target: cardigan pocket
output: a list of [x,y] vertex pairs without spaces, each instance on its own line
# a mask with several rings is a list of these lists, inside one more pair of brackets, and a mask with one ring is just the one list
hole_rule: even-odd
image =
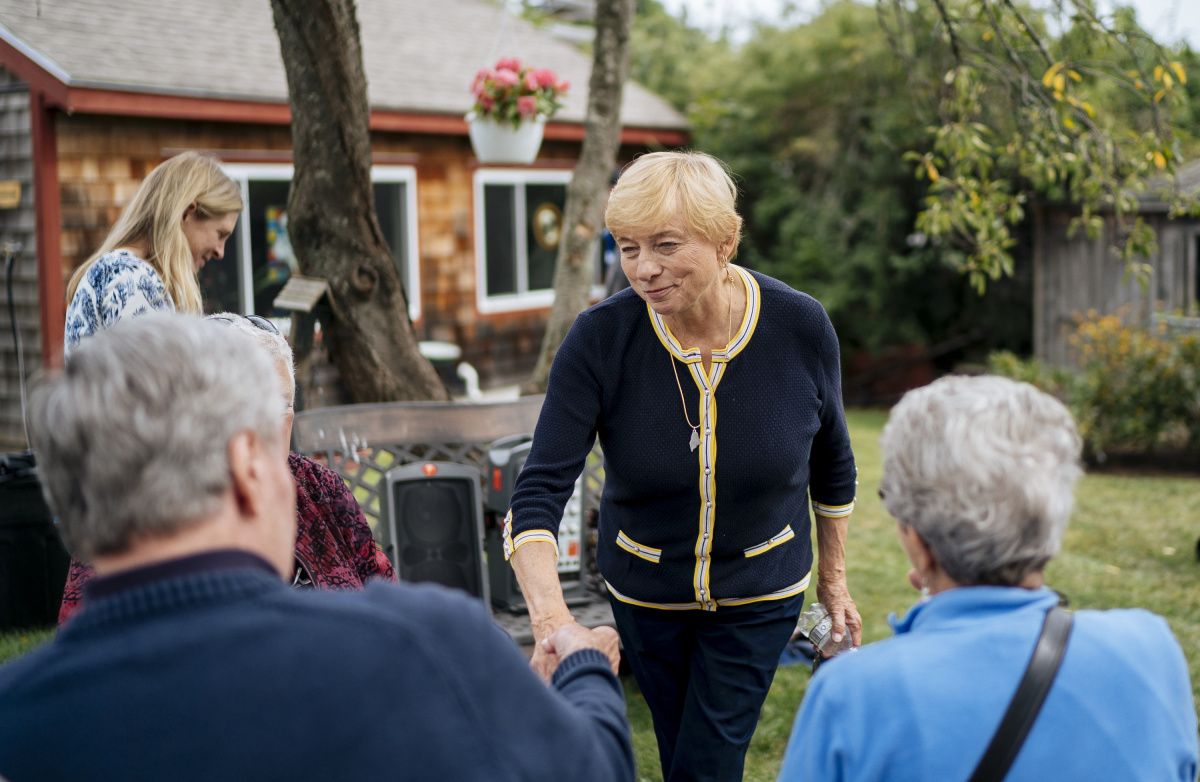
[[660,561],[662,550],[654,548],[637,543],[628,537],[624,532],[619,530],[616,542],[617,546],[636,556],[656,564]]
[[763,553],[790,540],[796,536],[789,523],[781,532],[764,542],[743,550],[746,557],[753,557]]

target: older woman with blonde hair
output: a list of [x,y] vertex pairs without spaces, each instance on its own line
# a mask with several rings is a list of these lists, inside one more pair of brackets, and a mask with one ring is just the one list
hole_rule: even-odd
[[[1059,401],[1027,384],[998,377],[948,377],[907,394],[892,411],[882,436],[883,470],[880,493],[913,568],[908,579],[927,595],[901,620],[891,619],[896,636],[822,665],[808,687],[783,764],[780,782],[975,780],[1196,780],[1198,758],[1196,714],[1184,654],[1164,619],[1139,609],[1077,611],[1072,618],[1057,609],[1060,597],[1044,585],[1044,569],[1059,550],[1072,507],[1082,443],[1070,414]],[[1043,700],[1015,695],[1036,682],[1049,683]],[[1027,735],[997,726],[1024,725]],[[1036,672],[1024,681],[1027,665]]]
[[216,157],[188,151],[163,162],[149,174],[100,247],[70,278],[67,293],[68,305],[64,337],[64,359],[81,339],[128,317],[155,310],[165,310],[198,313],[203,309],[197,274],[206,262],[223,257],[225,242],[232,233],[243,204],[240,188],[221,168]]
[[534,668],[550,668],[556,652],[548,638],[557,628],[574,621],[563,599],[556,571],[557,530],[567,499],[597,436],[606,457],[597,556],[626,656],[653,716],[664,780],[740,780],[746,751],[782,651],[794,630],[811,574],[809,494],[818,529],[818,594],[834,616],[837,639],[849,631],[857,644],[862,625],[846,587],[843,541],[855,494],[855,469],[842,408],[838,340],[822,306],[809,296],[732,263],[741,233],[734,182],[719,160],[700,153],[669,152],[644,155],[626,168],[610,194],[605,216],[631,286],[580,314],[556,355],[530,453],[515,488],[503,538],[530,611],[536,641]]

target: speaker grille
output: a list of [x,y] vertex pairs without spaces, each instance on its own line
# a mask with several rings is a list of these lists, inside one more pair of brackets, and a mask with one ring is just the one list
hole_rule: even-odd
[[395,559],[399,577],[407,581],[436,583],[484,597],[481,543],[479,539],[478,477],[459,476],[407,478],[393,483],[391,505],[394,514],[396,554]]
[[455,540],[456,520],[466,517],[462,494],[462,481],[458,480],[456,486],[442,482],[427,481],[406,486],[402,491],[403,497],[397,504],[406,528],[418,544],[430,547],[444,546]]

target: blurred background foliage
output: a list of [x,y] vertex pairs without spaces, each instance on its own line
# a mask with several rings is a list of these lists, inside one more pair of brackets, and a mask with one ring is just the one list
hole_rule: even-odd
[[1078,365],[1077,371],[1054,367],[1001,350],[990,356],[989,369],[995,373],[1033,384],[1062,400],[1072,411],[1091,457],[1102,462],[1110,453],[1168,451],[1200,452],[1200,336],[1193,332],[1174,332],[1163,319],[1148,327],[1130,325],[1122,312],[1103,316],[1093,311],[1079,317],[1074,334],[1068,339]]
[[1025,204],[1033,197],[1076,204],[1080,211],[1071,228],[1084,229],[1093,240],[1103,231],[1103,214],[1115,215],[1118,232],[1115,248],[1131,270],[1142,271],[1138,260],[1156,251],[1155,232],[1135,214],[1138,194],[1153,188],[1177,213],[1200,212],[1200,201],[1173,187],[1176,168],[1187,160],[1184,145],[1195,137],[1185,125],[1191,115],[1185,54],[1159,45],[1139,27],[1129,9],[1099,15],[1092,0],[1057,0],[1035,7],[1012,0],[934,0],[930,2],[876,1],[893,49],[929,93],[937,93],[932,152],[909,152],[917,176],[931,182],[917,225],[920,230],[964,249],[960,266],[981,293],[988,282],[1012,271],[1013,230],[1025,220]]
[[[806,23],[784,28],[761,25],[740,45],[708,36],[666,12],[656,0],[639,0],[631,77],[667,98],[693,122],[693,146],[727,161],[740,185],[746,235],[739,252],[741,262],[811,294],[824,304],[839,333],[845,358],[916,344],[943,372],[965,362],[983,363],[990,352],[1001,349],[1024,355],[1031,351],[1032,274],[1027,199],[1054,201],[1092,197],[1097,210],[1115,193],[1126,198],[1146,175],[1161,175],[1200,153],[1200,59],[1185,46],[1162,50],[1138,30],[1131,10],[1110,19],[1116,33],[1077,23],[1055,38],[1040,13],[1016,5],[1056,63],[1069,63],[1079,81],[1061,64],[1047,82],[1031,43],[1017,44],[1026,74],[981,66],[967,55],[991,52],[1002,40],[979,21],[993,0],[943,4],[944,16],[931,0],[904,4],[832,2]],[[1061,131],[1064,116],[1100,146],[1113,138],[1128,148],[1098,172],[1070,154],[1086,141]],[[1131,46],[1145,62],[1167,62],[1156,82],[1152,66],[1146,80],[1161,90],[1164,76],[1173,73],[1170,96],[1129,88],[1139,77],[1106,77],[1132,63]],[[1141,153],[1168,137],[1170,160],[1130,162],[1130,149]],[[1047,101],[1032,107],[1021,102],[1031,72]],[[949,15],[961,40],[957,57],[946,33]],[[1093,128],[1071,118],[1088,114]],[[1181,84],[1177,71],[1198,76]]]

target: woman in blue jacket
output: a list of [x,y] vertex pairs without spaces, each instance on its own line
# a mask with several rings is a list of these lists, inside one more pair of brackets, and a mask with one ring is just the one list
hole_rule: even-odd
[[[741,231],[734,184],[721,164],[706,154],[670,152],[644,155],[625,170],[610,194],[605,216],[631,286],[579,315],[556,355],[528,459],[515,488],[503,535],[540,641],[573,620],[563,600],[556,570],[556,532],[566,501],[597,437],[605,456],[605,481],[600,507],[597,564],[606,584],[625,654],[653,715],[664,779],[740,780],[745,753],[780,655],[794,628],[811,574],[809,495],[817,518],[819,595],[835,619],[834,635],[859,638],[861,622],[846,589],[843,542],[855,495],[855,468],[842,408],[838,340],[820,303],[776,281],[732,264]],[[538,648],[533,663],[544,668],[549,650]]]
[[[909,579],[929,594],[901,620],[892,619],[895,637],[828,662],[814,675],[797,719],[780,778],[789,782],[967,780],[982,758],[1022,678],[1048,611],[1059,603],[1057,594],[1043,586],[1043,569],[1059,548],[1073,503],[1073,485],[1079,474],[1080,439],[1070,415],[1060,402],[1028,385],[997,377],[950,377],[907,394],[892,412],[882,438],[884,476],[879,490],[886,508],[898,521],[899,537],[914,567]],[[1198,771],[1197,721],[1185,658],[1166,621],[1141,609],[1076,612],[1060,670],[1006,778],[1016,780],[1172,780],[1194,782]]]

